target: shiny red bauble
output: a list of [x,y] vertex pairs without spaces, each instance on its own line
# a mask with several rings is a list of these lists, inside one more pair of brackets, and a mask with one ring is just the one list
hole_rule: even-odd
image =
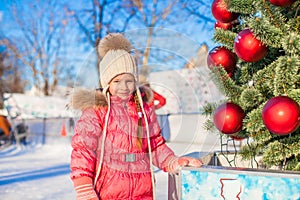
[[239,32],[235,39],[234,44],[234,49],[237,56],[243,60],[247,62],[255,62],[261,60],[266,54],[268,49],[266,45],[264,45],[261,41],[256,38],[250,29],[244,29],[243,31]]
[[225,23],[218,21],[216,21],[214,25],[214,27],[215,29],[220,28],[226,30],[230,30],[235,26],[239,24],[237,21],[236,21]]
[[230,12],[228,9],[227,4],[223,1],[225,0],[214,0],[212,4],[211,9],[212,13],[216,20],[225,23],[227,23],[237,19],[239,15],[238,13]]
[[236,66],[237,58],[235,54],[225,47],[219,46],[217,46],[210,51],[207,58],[207,63],[209,68],[216,67],[221,65],[226,71],[230,77],[232,76]]
[[214,112],[213,119],[215,127],[221,132],[225,134],[232,134],[236,133],[242,129],[243,121],[245,114],[242,108],[238,105],[231,102],[227,102],[219,106]]
[[276,6],[285,7],[289,6],[295,2],[297,0],[269,0],[270,3]]
[[264,106],[262,112],[262,116],[263,122],[268,130],[272,133],[280,135],[285,135],[289,134],[293,132],[298,128],[300,121],[300,108],[298,103],[294,100],[293,99],[286,96],[278,96],[270,99]]
[[236,141],[240,141],[246,139],[245,137],[233,136],[235,135],[229,137],[233,138],[232,139]]

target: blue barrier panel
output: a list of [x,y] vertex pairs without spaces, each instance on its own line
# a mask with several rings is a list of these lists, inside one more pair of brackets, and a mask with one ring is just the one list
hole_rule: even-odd
[[[300,172],[269,170],[263,170],[228,167],[210,166],[204,166],[201,168],[190,168],[186,167],[181,169],[175,181],[178,188],[177,194],[171,197],[172,191],[169,191],[169,199],[196,200],[203,200],[207,199],[212,200],[218,200],[222,199],[231,200],[239,199],[244,200],[280,200],[284,199],[287,200],[300,200]],[[178,196],[175,199],[174,196]]]

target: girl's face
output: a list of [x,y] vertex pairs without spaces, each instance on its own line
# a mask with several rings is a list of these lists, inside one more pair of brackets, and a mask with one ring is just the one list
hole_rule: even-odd
[[109,91],[112,96],[116,95],[117,96],[124,100],[125,99],[127,99],[135,90],[135,80],[133,75],[126,73],[125,73],[117,76],[112,79],[109,85]]

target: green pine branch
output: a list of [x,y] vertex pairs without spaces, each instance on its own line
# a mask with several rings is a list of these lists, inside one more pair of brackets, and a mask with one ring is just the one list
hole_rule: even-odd
[[219,43],[223,45],[221,46],[226,46],[229,50],[233,51],[234,47],[234,40],[237,34],[234,32],[227,30],[220,29],[216,29],[213,39],[216,43]]
[[[236,69],[233,76],[230,78],[222,67],[216,67],[212,69],[214,81],[226,97],[228,101],[231,101],[241,106],[245,112],[246,116],[243,121],[243,128],[237,135],[249,138],[247,144],[243,146],[239,152],[243,159],[251,160],[258,156],[263,156],[261,165],[270,168],[275,166],[285,170],[300,170],[300,128],[288,135],[282,136],[270,132],[263,123],[262,116],[263,107],[267,101],[273,97],[281,95],[286,95],[293,99],[300,104],[300,15],[300,1],[297,1],[290,6],[286,7],[275,6],[267,0],[225,0],[229,7],[229,10],[240,14],[239,19],[240,25],[237,26],[230,30],[216,29],[213,39],[218,46],[224,46],[234,52],[234,42],[237,35],[240,31],[246,28],[250,28],[257,39],[268,46],[268,53],[263,59],[257,62],[246,62],[240,59],[238,60]],[[212,104],[204,109],[206,114],[212,117],[213,111],[217,108],[217,104]],[[214,130],[212,118],[209,118],[205,127]]]

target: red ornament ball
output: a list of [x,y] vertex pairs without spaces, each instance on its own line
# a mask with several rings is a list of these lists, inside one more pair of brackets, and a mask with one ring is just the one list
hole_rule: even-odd
[[214,112],[213,120],[214,122],[215,127],[220,131],[225,134],[232,134],[236,133],[242,129],[243,121],[245,114],[242,108],[238,105],[231,102],[227,102],[219,106]]
[[215,29],[220,28],[225,30],[229,30],[234,26],[229,22],[230,23],[225,23],[218,21],[216,21],[214,25],[214,26]]
[[207,63],[209,68],[216,67],[221,65],[226,71],[230,77],[232,76],[236,66],[237,58],[235,54],[225,47],[219,46],[217,46],[210,51],[207,58]]
[[237,19],[239,15],[238,13],[230,12],[228,9],[227,4],[223,1],[225,0],[214,0],[212,4],[211,9],[212,13],[215,18],[216,19],[221,22],[226,23],[230,22]]
[[261,41],[257,39],[251,31],[250,29],[244,29],[243,31],[239,32],[235,39],[234,44],[234,50],[238,57],[247,62],[255,62],[261,60],[266,54],[268,49],[266,45],[264,45]]
[[273,133],[275,134],[282,135],[286,135],[291,133],[295,131],[298,127],[300,123],[300,108],[298,103],[294,100],[293,99],[286,96],[278,96],[270,99],[264,106],[262,112],[262,116],[263,122],[268,130]]
[[235,135],[229,137],[233,138],[232,139],[236,141],[240,141],[246,139],[245,137],[233,136]]
[[295,2],[297,0],[269,0],[270,3],[276,6],[285,7],[289,6]]
[[236,21],[225,23],[218,21],[216,21],[214,25],[214,27],[215,29],[220,28],[226,30],[230,30],[235,26],[239,24],[237,21]]

